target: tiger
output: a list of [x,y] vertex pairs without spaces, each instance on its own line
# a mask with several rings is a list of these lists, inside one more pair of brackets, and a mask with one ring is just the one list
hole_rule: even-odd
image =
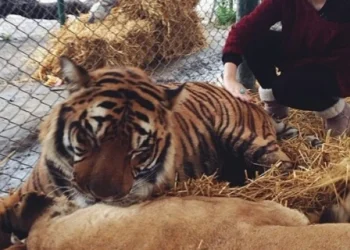
[[278,144],[276,128],[280,127],[258,104],[246,103],[234,98],[223,88],[212,84],[196,82],[165,84],[156,84],[145,71],[134,67],[106,67],[89,71],[78,65],[68,57],[62,56],[60,60],[62,77],[70,93],[66,100],[54,106],[40,126],[39,140],[42,148],[39,162],[34,168],[30,176],[18,189],[19,194],[34,190],[59,196],[64,195],[84,207],[97,202],[103,202],[120,206],[127,206],[147,199],[154,193],[171,188],[176,182],[215,174],[219,180],[227,181],[234,185],[244,185],[246,180],[246,171],[252,176],[262,172],[273,164],[280,164],[281,171],[294,168],[291,159],[283,152]]
[[240,198],[188,196],[184,197],[163,197],[126,207],[117,207],[101,203],[84,208],[80,208],[73,202],[35,192],[30,192],[21,196],[19,200],[11,206],[7,206],[5,213],[0,214],[0,234],[3,229],[13,233],[20,241],[26,235],[24,243],[20,242],[12,246],[11,250],[26,249],[30,250],[47,249],[53,250],[108,249],[240,249],[264,249],[268,250],[293,249],[347,249],[350,235],[350,225],[342,224],[312,225],[306,215],[297,210],[286,207],[276,202],[266,200],[253,202]]

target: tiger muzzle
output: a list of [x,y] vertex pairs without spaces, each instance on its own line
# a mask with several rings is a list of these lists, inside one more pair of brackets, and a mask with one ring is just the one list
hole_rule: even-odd
[[130,191],[134,182],[130,163],[128,160],[128,146],[117,140],[104,142],[101,146],[82,161],[74,165],[74,178],[77,185],[81,190],[84,193],[92,195],[94,198],[103,200],[109,198],[118,199],[127,195]]

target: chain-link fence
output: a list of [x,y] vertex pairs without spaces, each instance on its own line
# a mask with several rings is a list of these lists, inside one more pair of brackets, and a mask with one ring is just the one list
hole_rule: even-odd
[[[36,140],[38,126],[43,118],[50,111],[51,107],[65,98],[64,86],[54,86],[58,69],[56,57],[63,54],[67,54],[79,63],[91,69],[106,64],[130,64],[144,68],[158,81],[215,81],[222,71],[221,53],[230,25],[235,19],[235,2],[219,0],[146,0],[121,0],[119,4],[104,21],[88,24],[86,14],[93,3],[89,1],[81,2],[74,0],[63,2],[66,15],[62,15],[55,0],[0,0],[0,193],[6,193],[9,188],[15,188],[27,177],[39,158],[40,148]],[[61,25],[65,20],[65,25]]]

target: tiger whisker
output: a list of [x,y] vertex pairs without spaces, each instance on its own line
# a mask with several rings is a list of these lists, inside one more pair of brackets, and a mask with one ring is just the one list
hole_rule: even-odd
[[59,186],[61,187],[57,187],[48,193],[47,195],[52,195],[54,192],[58,191],[63,188],[67,188],[67,190],[63,191],[62,194],[64,195],[68,192],[75,191],[73,190],[75,189],[70,186]]
[[[47,185],[44,187],[51,188],[60,188],[56,186],[58,185],[51,183]],[[60,186],[64,188],[70,187],[72,186]]]
[[150,175],[149,178],[145,178],[141,180],[137,180],[133,186],[133,189],[139,188],[147,184],[148,184],[148,180],[152,177]]
[[77,193],[73,193],[67,196],[68,201],[69,200],[73,200],[72,199],[77,196]]

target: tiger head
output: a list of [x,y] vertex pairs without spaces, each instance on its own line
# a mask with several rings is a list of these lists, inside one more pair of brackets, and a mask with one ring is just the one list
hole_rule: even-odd
[[[68,180],[73,186],[74,193],[72,196],[83,198],[88,202],[102,201],[119,205],[128,205],[147,198],[153,191],[155,187],[161,186],[174,177],[175,171],[170,166],[175,154],[172,144],[171,124],[169,120],[169,115],[174,105],[179,101],[185,85],[180,85],[170,89],[158,86],[149,78],[145,72],[137,68],[104,68],[89,72],[65,57],[60,58],[63,79],[69,87],[71,94],[64,102],[54,107],[42,125],[40,138],[48,169],[53,171],[55,175],[63,175],[57,179]],[[59,180],[55,183],[60,185]]]

